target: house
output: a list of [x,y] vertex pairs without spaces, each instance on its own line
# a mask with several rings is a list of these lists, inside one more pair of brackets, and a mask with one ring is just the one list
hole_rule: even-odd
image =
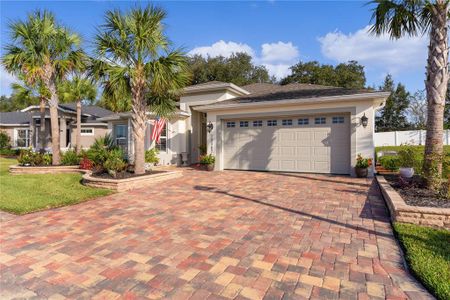
[[[6,132],[9,136],[11,140],[13,148],[22,148],[31,147],[34,149],[40,149],[41,145],[41,138],[39,132],[41,120],[40,110],[39,106],[30,106],[20,111],[10,112],[0,112],[0,131]],[[98,118],[113,114],[109,110],[93,105],[82,105],[82,112],[81,137],[81,144],[83,148],[89,148],[96,138],[103,136],[108,133],[108,124],[104,122],[98,121]],[[58,108],[58,113],[60,129],[60,146],[64,150],[70,147],[74,147],[76,143],[76,103],[69,103],[65,104],[60,104]],[[48,107],[46,107],[45,116],[45,147],[46,151],[51,151],[51,135],[50,116]]]
[[[214,81],[191,86],[184,89],[179,102],[179,108],[167,124],[162,134],[160,143],[156,145],[160,152],[161,164],[181,164],[181,153],[187,154],[188,163],[195,163],[199,161],[201,147],[216,157],[215,170],[227,169],[346,174],[354,175],[355,158],[360,153],[366,157],[374,157],[374,127],[375,111],[383,106],[390,93],[367,90],[356,90],[325,86],[305,84],[291,84],[282,86],[277,84],[259,83],[239,87],[231,83]],[[116,141],[128,154],[131,159],[133,155],[133,142],[130,113],[118,113],[96,119],[107,123],[108,128]],[[147,149],[153,147],[150,139],[152,122],[156,117],[150,111],[145,140]]]

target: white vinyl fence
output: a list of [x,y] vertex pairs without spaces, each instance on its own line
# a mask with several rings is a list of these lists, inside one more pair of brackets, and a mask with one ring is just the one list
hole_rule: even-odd
[[[425,144],[426,130],[414,130],[412,131],[401,131],[383,132],[379,132],[374,134],[374,142],[375,146],[398,146],[402,144],[421,145]],[[450,130],[444,130],[444,136],[443,141],[444,145],[449,145],[450,139]]]

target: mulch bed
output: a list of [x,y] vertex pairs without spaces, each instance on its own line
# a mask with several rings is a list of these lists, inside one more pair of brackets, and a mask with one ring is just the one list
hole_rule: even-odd
[[91,176],[93,177],[107,179],[124,179],[137,177],[149,175],[152,175],[160,173],[164,173],[166,171],[147,171],[143,174],[137,174],[130,172],[124,172],[118,173],[116,177],[115,178],[108,173],[93,173]]
[[431,190],[424,188],[421,180],[419,176],[415,176],[411,179],[406,182],[401,180],[398,175],[383,175],[389,183],[401,196],[404,200],[406,204],[413,206],[430,207],[446,208],[450,208],[450,200],[447,196],[446,192],[448,188],[448,183],[444,182],[443,184],[443,188],[441,192],[435,192]]

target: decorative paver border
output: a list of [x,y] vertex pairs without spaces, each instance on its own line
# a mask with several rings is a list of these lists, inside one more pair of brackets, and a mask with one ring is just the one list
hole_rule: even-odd
[[9,172],[14,175],[23,174],[46,174],[69,173],[85,173],[89,171],[81,169],[80,169],[78,165],[70,166],[26,166],[14,165],[9,167]]
[[182,176],[182,171],[164,171],[164,172],[153,174],[123,179],[109,179],[94,177],[89,173],[83,174],[82,184],[93,187],[109,189],[114,190],[120,192],[129,190],[148,186],[156,182],[160,182],[166,180]]
[[391,220],[394,221],[434,227],[450,229],[450,208],[438,208],[414,206],[406,204],[400,195],[386,180],[383,176],[376,176],[377,181],[390,212]]

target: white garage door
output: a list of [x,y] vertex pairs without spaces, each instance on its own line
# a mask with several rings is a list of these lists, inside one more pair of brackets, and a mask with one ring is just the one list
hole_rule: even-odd
[[230,169],[279,171],[350,174],[350,115],[337,114],[335,115],[322,115],[276,118],[224,120],[224,169]]

